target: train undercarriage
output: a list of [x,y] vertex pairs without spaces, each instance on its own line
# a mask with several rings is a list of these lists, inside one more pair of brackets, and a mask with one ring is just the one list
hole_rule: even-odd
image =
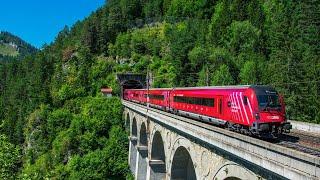
[[273,139],[284,133],[289,133],[292,128],[292,126],[291,124],[287,122],[283,123],[263,123],[259,124],[257,123],[253,123],[253,126],[250,127],[239,124],[236,124],[228,122],[227,124],[226,122],[226,128],[232,131],[238,132],[242,134],[245,134],[251,136],[255,136],[261,138]]

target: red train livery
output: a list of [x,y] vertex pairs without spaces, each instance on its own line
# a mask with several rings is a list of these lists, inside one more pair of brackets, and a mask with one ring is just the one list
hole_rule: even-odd
[[128,89],[124,91],[123,99],[146,105],[148,101],[150,106],[170,112],[195,119],[230,128],[231,130],[238,131],[243,133],[266,137],[277,135],[283,132],[289,132],[292,127],[291,124],[286,121],[285,112],[285,106],[283,98],[270,86],[264,86],[253,85],[249,86],[230,86],[208,87],[180,88],[172,88],[142,89]]

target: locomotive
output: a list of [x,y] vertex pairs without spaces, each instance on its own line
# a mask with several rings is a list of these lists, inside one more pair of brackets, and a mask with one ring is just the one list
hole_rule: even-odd
[[147,90],[148,89],[126,89],[122,97],[126,100],[146,105],[148,103],[150,107],[156,108],[176,114],[227,128],[234,131],[255,136],[271,138],[276,137],[284,132],[289,133],[293,126],[286,120],[285,111],[285,106],[283,97],[277,93],[275,89],[269,86],[257,85],[244,85],[240,86],[222,86],[202,87],[180,88],[155,88]]

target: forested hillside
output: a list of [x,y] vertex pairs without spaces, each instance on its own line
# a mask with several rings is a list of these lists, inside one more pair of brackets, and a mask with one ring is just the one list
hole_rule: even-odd
[[84,20],[71,27],[65,27],[57,36],[54,42],[33,56],[20,61],[0,62],[0,132],[0,178],[8,179],[12,178],[37,179],[51,178],[60,179],[98,179],[130,177],[127,165],[127,134],[123,127],[121,104],[119,98],[106,99],[100,96],[100,87],[112,87],[115,95],[119,94],[119,87],[115,78],[116,73],[131,72],[146,73],[148,69],[153,81],[151,86],[160,87],[248,84],[268,84],[273,86],[284,95],[287,106],[287,118],[295,120],[320,123],[320,44],[320,3],[316,0],[295,1],[283,0],[258,1],[254,0],[243,1],[239,0],[197,0],[108,0],[106,4]]
[[33,54],[37,52],[38,50],[34,47],[26,42],[20,38],[8,32],[0,32],[0,61],[19,59],[23,59],[25,56]]

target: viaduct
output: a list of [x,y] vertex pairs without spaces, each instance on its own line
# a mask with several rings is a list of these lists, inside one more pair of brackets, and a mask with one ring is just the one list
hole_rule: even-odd
[[320,179],[320,158],[271,143],[213,126],[200,122],[128,101],[123,100],[125,125],[129,134],[129,163],[131,171],[137,180],[179,179],[192,180],[209,180],[268,179]]
[[258,179],[320,179],[320,158],[250,137],[228,131],[218,127],[213,126],[209,126],[200,122],[196,121],[130,102],[123,100],[124,110],[124,117],[126,121],[126,127],[130,133],[129,140],[129,164],[132,172],[137,180],[154,179],[184,179],[188,180],[203,179],[217,180]]

